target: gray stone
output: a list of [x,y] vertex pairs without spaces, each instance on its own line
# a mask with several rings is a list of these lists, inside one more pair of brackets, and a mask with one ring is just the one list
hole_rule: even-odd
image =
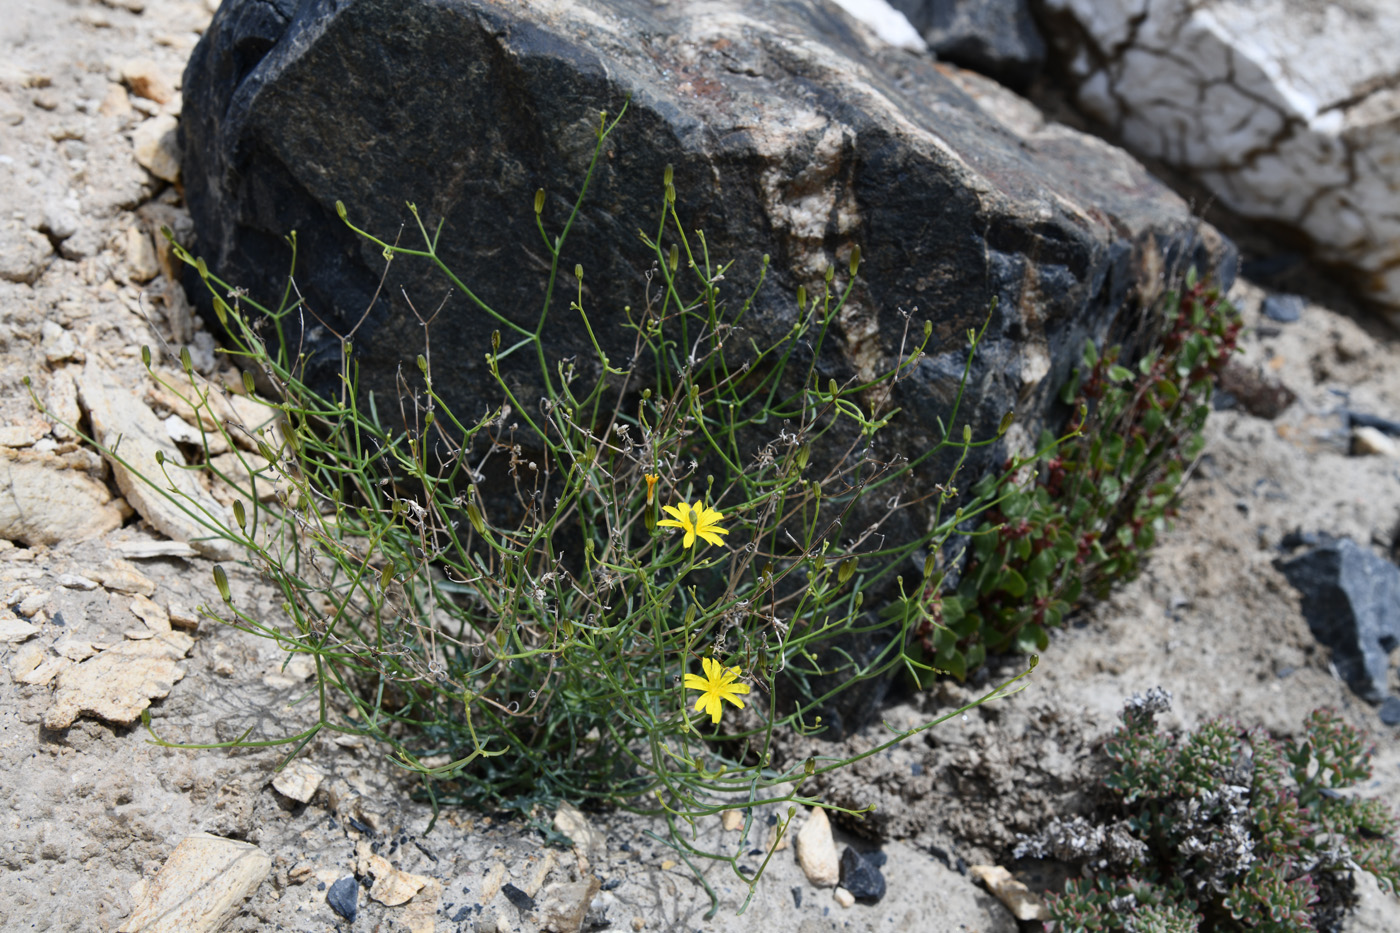
[[1045,63],[1046,48],[1030,10],[1028,0],[891,0],[891,5],[905,14],[938,58],[981,73],[1012,87],[1023,88],[1040,73]]
[[357,916],[359,886],[353,876],[346,876],[333,883],[328,890],[326,898],[327,904],[338,914],[352,924]]
[[1271,320],[1282,323],[1292,323],[1297,321],[1301,316],[1306,304],[1305,300],[1300,296],[1288,294],[1267,295],[1262,304],[1262,313]]
[[1379,717],[1384,725],[1395,726],[1400,725],[1400,697],[1396,697],[1392,696],[1387,698],[1381,705],[1379,711]]
[[[339,346],[328,330],[346,333],[369,310],[355,338],[363,389],[392,398],[397,371],[422,350],[422,329],[400,295],[402,285],[420,309],[437,307],[447,285],[427,263],[395,261],[392,286],[379,292],[383,255],[337,220],[334,202],[343,198],[355,223],[392,238],[414,199],[432,226],[443,218],[442,256],[490,306],[533,329],[545,279],[531,204],[537,187],[546,189],[545,228],[559,230],[591,153],[598,112],[630,103],[573,228],[565,267],[584,266],[586,304],[643,307],[650,256],[635,247],[637,227],[654,227],[664,166],[674,164],[680,214],[706,234],[710,255],[736,261],[729,278],[742,290],[755,280],[764,253],[774,264],[734,346],[775,341],[794,322],[796,286],[816,287],[829,264],[844,272],[850,248],[861,245],[865,259],[853,299],[824,345],[818,370],[840,379],[868,376],[893,364],[906,328],[899,308],[916,308],[935,325],[934,353],[894,388],[890,403],[904,409],[885,442],[912,455],[929,449],[951,404],[967,350],[962,335],[982,322],[993,297],[1001,302],[976,365],[963,415],[985,437],[1011,407],[1033,437],[1053,408],[1053,395],[1089,337],[1135,320],[1163,277],[1195,262],[1207,273],[1232,270],[1233,250],[1122,151],[1044,120],[1024,102],[1003,101],[1000,88],[961,84],[928,62],[878,44],[831,6],[780,2],[599,0],[551,5],[361,0],[335,6],[230,0],[222,5],[192,57],[184,78],[183,170],[198,252],[218,275],[263,297],[282,293],[287,231],[299,234],[298,289],[327,328],[307,333],[313,379],[331,388]],[[502,401],[482,360],[493,325],[456,293],[433,329],[434,384],[458,414],[472,417]],[[581,321],[557,303],[544,336],[547,359],[575,357],[584,380],[598,374]],[[503,374],[522,400],[542,396],[538,366],[523,363]],[[614,362],[630,358],[634,338],[622,328],[600,328],[603,349]],[[892,518],[886,534],[915,534],[927,517],[912,510]],[[921,465],[919,483],[946,480],[950,458]],[[984,447],[965,468],[969,479],[1003,453]]]
[[849,846],[842,853],[840,863],[840,883],[855,899],[870,902],[877,902],[883,898],[886,892],[886,882],[875,859],[870,858]]
[[1325,541],[1306,553],[1276,563],[1289,581],[1302,595],[1302,610],[1316,640],[1332,650],[1332,660],[1342,678],[1359,695],[1371,703],[1380,703],[1387,698],[1388,653],[1400,645],[1400,569],[1353,541],[1347,538]]

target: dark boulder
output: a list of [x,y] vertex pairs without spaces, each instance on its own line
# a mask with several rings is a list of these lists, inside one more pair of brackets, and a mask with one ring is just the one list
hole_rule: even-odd
[[1338,673],[1358,695],[1372,703],[1381,703],[1388,695],[1388,654],[1400,645],[1400,569],[1350,539],[1325,539],[1301,555],[1276,563],[1289,581],[1302,595],[1302,610],[1315,639],[1330,649]]
[[891,6],[903,13],[939,59],[976,71],[1014,88],[1024,88],[1041,72],[1045,63],[1047,50],[1029,6],[1029,0],[891,0]]
[[[592,0],[543,6],[479,0],[225,0],[191,58],[184,79],[184,175],[198,253],[218,275],[260,297],[281,294],[288,264],[287,232],[299,234],[298,288],[311,312],[304,343],[332,374],[338,341],[365,314],[354,339],[365,389],[393,397],[396,369],[422,350],[423,330],[402,295],[430,314],[448,291],[431,265],[398,259],[385,280],[381,251],[352,233],[335,215],[338,198],[360,226],[392,240],[414,200],[431,225],[443,219],[442,255],[484,301],[521,324],[534,325],[546,275],[531,203],[537,187],[548,191],[544,220],[557,231],[584,175],[601,109],[615,113],[631,98],[566,248],[564,269],[586,269],[585,298],[600,319],[645,300],[647,256],[635,231],[655,228],[664,166],[674,164],[681,216],[705,233],[711,255],[736,260],[729,279],[744,291],[769,253],[773,268],[745,324],[758,340],[785,332],[794,316],[796,286],[815,287],[828,263],[842,269],[853,245],[864,250],[861,280],[818,365],[822,379],[867,375],[893,362],[906,329],[900,308],[934,322],[934,352],[895,387],[892,402],[905,410],[885,441],[912,455],[928,449],[957,389],[969,329],[980,324],[993,297],[1001,302],[970,380],[969,421],[985,437],[1013,407],[1032,437],[1053,407],[1053,392],[1077,359],[1085,337],[1132,329],[1167,277],[1194,262],[1207,274],[1232,268],[1233,248],[1192,217],[1187,205],[1121,151],[1043,119],[1030,105],[974,75],[949,75],[920,57],[881,46],[834,5],[790,0],[683,2]],[[472,418],[501,401],[482,360],[493,324],[459,295],[452,296],[432,329],[435,385],[460,414]],[[577,317],[555,308],[544,338],[549,358],[572,357],[589,345]],[[627,360],[632,336],[604,326],[598,337],[613,360]],[[520,398],[539,399],[537,371],[507,372]],[[922,481],[942,480],[945,463],[927,463]],[[986,449],[971,472],[1001,453]]]

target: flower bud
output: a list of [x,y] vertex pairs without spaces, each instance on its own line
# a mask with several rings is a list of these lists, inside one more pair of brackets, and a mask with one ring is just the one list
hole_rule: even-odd
[[231,593],[226,573],[221,565],[215,565],[213,572],[215,583],[221,597],[225,603],[231,603]]
[[540,188],[535,192],[534,199],[534,211],[537,215],[541,215],[545,202],[546,194],[544,188]]
[[338,217],[343,222],[347,221],[347,211],[345,206],[341,200],[337,199],[335,203],[335,210]]
[[244,530],[246,525],[246,512],[242,500],[235,499],[233,505],[233,509],[235,520],[240,530]]
[[679,248],[677,244],[672,244],[669,251],[668,260],[668,266],[673,273],[678,269],[679,261]]
[[187,375],[192,372],[193,366],[191,356],[187,347],[181,347],[180,354],[180,358],[182,369]]
[[825,270],[824,276],[825,282],[830,283],[833,281],[835,272],[834,265],[829,264]]
[[255,379],[253,375],[250,371],[242,371],[242,381],[246,394],[252,396],[255,392]]
[[197,257],[195,261],[196,269],[201,279],[207,279],[209,274],[206,262],[202,257]]
[[855,245],[852,250],[849,262],[849,273],[852,278],[857,274],[861,260],[861,249],[859,245]]
[[393,581],[394,577],[394,565],[391,563],[385,565],[380,574],[379,581],[381,590],[386,590]]
[[497,329],[492,331],[491,338],[491,344],[493,352],[499,350],[501,339],[501,335],[499,329]]
[[149,346],[143,345],[141,348],[141,358],[144,366],[149,369],[152,363],[152,358]]
[[424,355],[420,353],[416,358],[416,364],[420,371],[426,375],[428,371],[428,364]]
[[668,163],[665,167],[663,174],[663,182],[665,186],[672,186],[673,184],[674,172],[672,164]]
[[998,428],[998,436],[1004,435],[1013,423],[1015,418],[1015,414],[1014,409],[1008,411],[1003,415]]
[[855,558],[848,558],[842,561],[838,567],[837,577],[840,584],[846,584],[854,574],[857,568],[857,562]]
[[580,280],[583,278],[583,268],[581,264],[576,264],[574,270],[575,277]]
[[797,291],[797,302],[800,311],[805,311],[807,302],[807,295],[805,286],[799,285]]

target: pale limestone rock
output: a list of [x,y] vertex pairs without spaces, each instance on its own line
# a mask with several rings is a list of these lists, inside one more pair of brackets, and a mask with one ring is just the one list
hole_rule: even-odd
[[855,903],[855,897],[851,892],[842,887],[837,887],[833,893],[833,899],[843,908],[851,908]]
[[359,875],[371,874],[376,879],[369,893],[370,898],[390,907],[395,907],[409,902],[432,878],[399,871],[384,857],[373,852],[369,841],[361,839],[356,845],[356,868]]
[[1392,458],[1400,457],[1400,443],[1376,428],[1368,426],[1359,426],[1352,429],[1351,440],[1351,450],[1354,456],[1380,456]]
[[60,575],[54,580],[58,585],[65,588],[82,590],[83,591],[90,591],[97,588],[99,584],[96,581],[80,575],[65,573]]
[[839,860],[828,817],[822,807],[814,807],[797,836],[796,851],[799,862],[809,882],[818,887],[833,887],[840,881]]
[[76,440],[74,429],[81,416],[74,377],[75,367],[62,366],[51,372],[44,399],[46,413],[53,421],[51,429],[55,437],[63,441]]
[[168,613],[162,606],[143,595],[136,595],[130,605],[132,612],[145,623],[148,629],[155,634],[171,632],[171,621]]
[[255,845],[202,833],[185,838],[176,848],[151,883],[137,883],[141,889],[136,908],[119,929],[120,933],[213,933],[221,928],[270,873],[272,859]]
[[74,662],[67,658],[61,656],[44,660],[31,670],[21,675],[12,677],[17,682],[37,686],[44,686],[50,683],[56,676],[73,666]]
[[53,252],[52,244],[42,233],[28,228],[18,221],[11,219],[0,221],[0,279],[32,285],[47,267]]
[[134,112],[126,88],[119,84],[109,83],[105,94],[98,108],[100,115],[120,118],[129,116]]
[[125,541],[114,544],[113,550],[127,558],[138,559],[146,559],[162,557],[190,558],[198,556],[199,552],[188,544],[180,541]]
[[600,881],[596,875],[590,874],[585,881],[554,883],[545,889],[536,909],[540,929],[549,933],[578,933],[581,929],[591,902],[600,889]]
[[441,881],[429,877],[423,887],[411,902],[403,906],[396,919],[408,926],[410,933],[436,933],[436,916],[441,906],[443,887]]
[[134,226],[127,229],[124,236],[124,252],[130,280],[139,283],[148,282],[161,272],[154,246],[149,236],[139,228]]
[[184,677],[184,672],[175,662],[184,657],[194,640],[182,633],[169,633],[144,641],[127,641],[107,649],[83,663],[64,669],[59,673],[56,690],[43,720],[44,728],[55,731],[67,728],[80,714],[89,713],[107,721],[125,725],[134,722],[150,704],[150,700],[167,696],[173,684]]
[[8,610],[0,610],[0,643],[14,644],[24,642],[38,632],[39,628],[24,620],[17,617]]
[[1043,901],[1029,890],[1023,883],[1014,879],[1008,870],[1000,866],[978,865],[969,867],[969,873],[974,879],[982,882],[994,896],[1004,904],[1017,920],[1025,921],[1038,920],[1044,921],[1052,919],[1052,915]]
[[122,64],[121,75],[123,83],[137,96],[163,105],[172,100],[176,93],[172,81],[168,80],[156,63],[148,59],[136,59]]
[[37,415],[23,416],[10,424],[0,425],[0,447],[9,448],[25,448],[31,446],[48,434],[52,426]]
[[739,809],[729,809],[722,812],[722,828],[726,831],[736,831],[742,829],[745,821],[745,815],[743,810]]
[[0,449],[0,538],[31,545],[50,545],[98,536],[121,526],[123,517],[107,487],[84,472],[71,469],[59,458],[51,454]]
[[1070,16],[1079,26],[1050,36],[1068,62],[1081,107],[1113,127],[1133,149],[1192,172],[1228,206],[1242,215],[1288,224],[1308,234],[1320,259],[1354,268],[1358,287],[1371,298],[1400,314],[1400,136],[1400,6],[1390,0],[1348,0],[1336,3],[1286,0],[1044,0],[1050,13]]
[[319,769],[300,759],[295,759],[275,775],[272,781],[272,786],[285,797],[300,803],[310,802],[325,776]]
[[179,177],[181,155],[177,133],[178,121],[175,117],[167,114],[161,114],[142,122],[133,133],[132,139],[135,158],[140,165],[158,178],[174,183]]
[[55,364],[71,360],[81,360],[82,354],[72,333],[54,321],[48,320],[41,325],[41,337],[40,348],[49,364]]
[[582,812],[572,804],[565,802],[558,807],[553,822],[554,829],[573,840],[576,852],[582,861],[599,864],[606,855],[606,836],[592,826]]
[[44,661],[45,651],[44,645],[40,642],[27,642],[13,652],[9,660],[8,669],[12,682],[24,682],[24,678],[36,669]]
[[156,586],[155,582],[143,574],[130,562],[117,558],[112,558],[90,571],[93,578],[106,589],[127,594],[149,597],[155,592]]
[[168,436],[177,443],[189,445],[206,450],[209,455],[214,456],[229,452],[229,445],[224,436],[216,431],[207,430],[202,433],[199,428],[192,425],[179,416],[172,413],[164,422]]
[[[119,383],[114,373],[90,361],[78,381],[80,402],[88,413],[95,439],[104,450],[127,502],[155,529],[172,538],[187,542],[207,556],[224,560],[233,553],[227,541],[216,538],[213,526],[229,527],[224,510],[201,485],[193,473],[180,468],[185,459],[167,435],[164,425],[130,390]],[[157,450],[170,462],[170,468],[163,471],[156,461]],[[184,509],[196,511],[204,524],[197,522]],[[116,456],[109,452],[119,446]]]

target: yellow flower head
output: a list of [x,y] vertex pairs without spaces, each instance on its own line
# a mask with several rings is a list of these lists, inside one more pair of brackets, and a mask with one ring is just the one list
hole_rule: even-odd
[[684,678],[685,688],[705,691],[695,702],[694,709],[709,713],[714,724],[719,724],[723,699],[742,709],[745,703],[737,695],[750,693],[750,687],[746,684],[736,682],[741,672],[739,667],[724,668],[715,658],[706,657],[701,659],[705,676],[687,672]]
[[728,534],[728,530],[719,527],[717,523],[723,519],[725,515],[698,502],[694,507],[683,501],[677,506],[662,506],[663,510],[675,517],[658,521],[658,526],[681,528],[685,532],[683,547],[688,549],[694,545],[697,536],[711,544],[720,545],[724,543],[720,535]]
[[645,478],[647,485],[646,504],[649,508],[654,501],[656,486],[660,475],[647,473]]

